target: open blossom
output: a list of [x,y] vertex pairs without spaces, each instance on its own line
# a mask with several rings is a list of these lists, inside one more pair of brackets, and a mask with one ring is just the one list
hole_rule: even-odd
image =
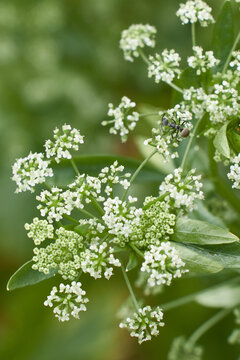
[[[233,59],[229,64],[229,66],[236,69],[239,74],[240,72],[240,51],[234,51],[232,54]],[[240,3],[240,0],[239,1]]]
[[237,156],[232,159],[232,163],[233,163],[230,167],[230,171],[227,175],[230,180],[234,181],[233,185],[231,186],[234,188],[240,189],[240,152]]
[[147,273],[148,277],[148,286],[153,287],[165,284],[169,286],[171,283],[173,278],[177,278],[181,277],[183,273],[187,272],[189,270],[184,269],[185,264],[178,255],[176,249],[171,246],[170,242],[162,242],[160,246],[151,245],[149,251],[145,251],[144,256],[144,261],[142,264],[141,271]]
[[170,174],[166,176],[166,177],[159,187],[160,195],[165,195],[164,201],[169,202],[170,207],[179,208],[190,211],[194,209],[194,201],[197,199],[203,199],[203,192],[201,191],[202,183],[200,182],[201,176],[195,176],[195,169],[193,169],[183,178],[183,171],[180,167],[174,170],[174,174]]
[[114,134],[115,135],[119,132],[122,142],[126,141],[128,137],[129,131],[134,129],[138,120],[139,120],[139,113],[135,112],[134,110],[132,113],[132,109],[136,107],[136,103],[131,101],[128,97],[124,96],[121,100],[120,104],[115,108],[114,107],[110,102],[109,107],[108,116],[113,117],[113,120],[107,120],[102,122],[102,125],[105,126],[109,124],[113,124],[113,125],[110,129],[110,134]]
[[200,25],[205,27],[209,24],[213,23],[215,21],[214,20],[211,14],[212,9],[203,1],[201,0],[190,0],[185,3],[185,4],[181,3],[179,9],[176,14],[179,17],[183,24],[191,23],[195,23],[199,20]]
[[160,308],[158,307],[152,309],[149,305],[142,308],[138,308],[138,312],[133,313],[132,317],[127,317],[126,320],[119,324],[120,328],[124,328],[128,329],[131,337],[137,337],[139,344],[143,343],[142,342],[151,340],[152,336],[157,336],[159,333],[159,328],[164,326],[163,318],[163,314]]
[[125,60],[133,62],[134,58],[139,56],[139,50],[146,46],[154,48],[155,44],[155,40],[156,28],[150,25],[146,24],[147,25],[139,24],[133,24],[127,29],[122,32],[120,43],[120,47],[123,51]]
[[167,83],[171,83],[175,77],[175,76],[179,77],[180,73],[179,64],[181,60],[181,59],[178,53],[176,53],[174,49],[169,50],[165,49],[160,56],[160,54],[158,54],[154,55],[156,56],[149,56],[149,61],[150,63],[148,67],[148,77],[154,77],[156,83],[163,81]]
[[65,285],[61,283],[59,286],[59,290],[55,285],[47,299],[44,303],[45,306],[54,307],[53,312],[60,322],[68,321],[70,316],[79,319],[79,313],[82,311],[86,311],[86,303],[90,300],[85,296],[86,292],[82,288],[82,283],[73,281],[69,286],[69,284]]
[[69,150],[74,149],[72,150],[79,151],[79,145],[84,143],[83,137],[78,130],[74,128],[72,129],[70,125],[63,125],[61,130],[57,128],[54,131],[54,142],[48,139],[45,143],[45,149],[47,158],[55,158],[56,163],[59,163],[61,159],[71,159],[72,156]]
[[181,360],[179,359],[186,360],[202,360],[203,350],[204,349],[200,346],[188,343],[186,339],[183,337],[179,337],[175,338],[171,346],[171,348],[167,359],[170,360]]
[[52,239],[54,236],[54,227],[45,220],[39,220],[38,218],[34,218],[32,223],[31,224],[25,223],[25,229],[30,232],[27,233],[28,237],[33,239],[35,245],[39,245],[46,239]]
[[103,273],[105,278],[108,279],[113,275],[113,267],[108,265],[112,265],[120,268],[121,264],[120,261],[114,257],[112,247],[108,248],[108,243],[104,242],[100,244],[91,244],[90,247],[80,254],[81,267],[82,271],[89,274],[96,279],[101,278]]
[[41,153],[31,153],[31,152],[27,157],[18,159],[14,164],[12,168],[13,175],[12,180],[16,182],[17,186],[16,193],[28,191],[34,192],[35,185],[40,184],[45,182],[46,177],[53,177],[53,170],[48,167],[50,162],[44,159],[44,155]]
[[192,56],[187,59],[188,63],[188,65],[196,70],[197,75],[199,75],[202,73],[204,73],[209,69],[219,64],[220,60],[216,59],[214,56],[213,51],[208,51],[204,53],[202,48],[198,46],[194,46],[193,48],[194,56]]

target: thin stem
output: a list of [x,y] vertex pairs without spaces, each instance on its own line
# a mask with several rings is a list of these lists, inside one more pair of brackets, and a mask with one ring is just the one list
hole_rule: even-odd
[[201,337],[209,330],[225,317],[232,311],[232,308],[227,308],[229,309],[224,309],[220,311],[216,314],[201,325],[191,336],[188,340],[188,344],[189,344],[192,346],[196,345],[195,344],[199,339]]
[[64,217],[72,222],[79,224],[79,222],[77,220],[70,216],[66,214],[63,214]]
[[148,66],[152,64],[151,63],[143,51],[140,49],[139,52],[140,55],[143,60]]
[[188,142],[188,144],[185,151],[180,167],[183,169],[184,172],[186,165],[187,157],[191,148],[192,144],[198,129],[199,125],[200,124],[202,119],[200,120],[196,123],[196,124],[194,129],[190,136],[190,138]]
[[[132,176],[130,180],[130,185],[131,185],[141,170],[152,157],[154,155],[159,151],[156,148],[140,165],[136,170]],[[124,201],[128,193],[129,188],[127,188],[124,193],[122,197],[122,201]]]
[[164,311],[168,311],[180,306],[188,304],[190,302],[194,301],[197,296],[204,294],[204,293],[224,285],[227,284],[231,283],[232,284],[240,281],[239,277],[237,276],[236,278],[230,279],[215,285],[199,291],[182,297],[178,299],[171,301],[161,305],[161,309],[162,307]]
[[235,50],[237,46],[239,41],[240,41],[240,30],[234,42],[230,52],[226,61],[223,69],[222,74],[225,74],[226,71],[232,56],[233,51]]
[[135,244],[129,243],[129,245],[140,257],[144,258],[144,254],[134,245]]
[[97,201],[95,200],[93,196],[89,196],[89,198],[91,201],[94,207],[98,210],[101,215],[104,215],[104,211]]
[[139,117],[156,116],[159,116],[159,111],[157,112],[143,114],[139,114]]
[[80,175],[80,173],[73,158],[70,159],[70,160],[73,167],[77,175]]
[[166,82],[168,85],[178,92],[183,93],[183,90],[175,84],[171,82]]
[[131,296],[132,300],[133,303],[138,313],[139,309],[139,306],[134,293],[131,285],[125,270],[123,265],[122,263],[121,267],[123,275],[125,281]]
[[95,218],[97,217],[88,211],[87,210],[78,208],[79,211],[84,214],[90,217],[91,218]]
[[192,23],[191,27],[192,41],[192,47],[195,47],[196,45],[196,28],[195,23]]

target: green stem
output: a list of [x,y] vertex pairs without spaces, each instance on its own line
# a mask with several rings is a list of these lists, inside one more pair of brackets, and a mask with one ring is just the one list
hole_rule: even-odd
[[134,293],[131,285],[125,270],[123,265],[122,263],[121,267],[123,275],[125,281],[131,296],[132,300],[133,303],[138,313],[139,309],[139,306]]
[[192,47],[195,47],[196,45],[196,27],[195,23],[192,23],[191,27],[192,41]]
[[233,208],[238,212],[240,212],[240,203],[239,198],[237,198],[233,192],[221,178],[219,174],[218,168],[217,164],[213,158],[214,158],[215,149],[213,144],[211,143],[213,142],[209,142],[209,164],[212,180],[215,186],[215,188],[218,194],[229,203],[230,203]]
[[[130,185],[131,185],[141,170],[152,157],[154,155],[159,151],[156,148],[140,165],[136,170],[132,176],[130,180]],[[124,201],[128,193],[129,188],[127,188],[124,193],[122,197],[122,201]]]
[[175,84],[171,82],[166,82],[168,85],[178,92],[183,93],[183,90]]
[[159,111],[157,112],[142,114],[140,114],[139,117],[155,116],[159,116]]
[[194,346],[197,342],[199,339],[201,337],[209,330],[225,317],[232,311],[232,308],[227,308],[229,309],[224,309],[220,311],[216,314],[201,325],[191,336],[188,340],[188,344],[192,346]]
[[222,74],[225,74],[226,71],[231,59],[233,51],[235,50],[237,46],[239,41],[240,41],[240,32],[239,32],[234,42],[230,52],[226,61],[223,69]]
[[186,165],[187,161],[187,157],[191,148],[192,144],[198,129],[199,125],[200,124],[202,119],[198,121],[195,126],[193,132],[190,134],[190,138],[187,145],[182,161],[180,166],[183,170],[183,172],[184,172]]
[[91,218],[95,218],[97,217],[88,211],[84,209],[80,209],[78,208],[79,211],[84,214],[90,217]]
[[64,217],[72,222],[79,224],[79,222],[77,220],[70,216],[66,214],[63,214]]
[[148,66],[152,64],[151,63],[143,51],[140,49],[139,52],[140,55],[143,60]]
[[207,288],[199,291],[182,297],[172,301],[166,303],[161,305],[161,309],[162,307],[164,311],[168,311],[180,306],[185,305],[195,300],[197,296],[204,294],[204,293],[224,285],[227,284],[232,284],[236,282],[236,283],[240,281],[239,277],[237,276],[236,278],[230,279],[227,280],[223,282]]
[[73,167],[77,175],[80,175],[80,173],[73,158],[70,159],[70,160]]
[[101,215],[104,215],[105,212],[104,211],[97,201],[95,200],[93,196],[89,196],[89,198],[91,201],[94,207],[98,210]]
[[140,257],[144,258],[144,254],[134,245],[135,244],[129,243],[129,245]]

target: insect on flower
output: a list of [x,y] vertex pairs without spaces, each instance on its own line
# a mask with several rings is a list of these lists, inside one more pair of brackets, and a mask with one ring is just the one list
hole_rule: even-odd
[[185,138],[189,136],[190,132],[190,130],[184,126],[186,122],[187,121],[183,121],[181,124],[180,122],[178,123],[173,119],[172,118],[170,122],[164,113],[162,117],[162,121],[161,125],[165,127],[170,127],[168,128],[172,129],[171,134],[174,134],[176,138],[177,137],[179,133],[182,138]]

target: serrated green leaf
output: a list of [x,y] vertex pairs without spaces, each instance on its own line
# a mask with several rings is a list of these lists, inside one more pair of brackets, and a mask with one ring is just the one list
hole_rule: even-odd
[[57,269],[52,269],[49,274],[45,274],[36,270],[32,269],[33,262],[34,261],[30,260],[23,265],[12,275],[7,284],[7,290],[11,291],[16,289],[35,284],[52,277],[57,273]]
[[215,273],[219,272],[224,269],[223,268],[222,264],[216,260],[210,257],[209,257],[207,253],[205,254],[203,250],[196,248],[192,246],[188,246],[183,244],[177,243],[172,243],[172,246],[174,246],[182,260],[184,261],[186,265],[186,270],[187,268],[190,272],[199,273]]
[[225,1],[221,9],[220,13],[214,26],[212,44],[212,48],[214,52],[215,57],[220,60],[219,64],[216,68],[217,71],[222,71],[222,70],[234,43],[234,21],[232,7],[230,1]]
[[216,149],[219,153],[227,158],[230,158],[230,148],[228,142],[227,135],[227,131],[228,123],[224,125],[223,125],[219,131],[218,132],[213,142],[214,145]]
[[[93,176],[98,175],[101,169],[112,164],[117,160],[120,165],[124,165],[126,172],[133,174],[142,162],[138,160],[132,158],[120,156],[110,155],[91,155],[87,156],[81,156],[73,159],[75,162],[81,174],[87,174]],[[51,185],[63,187],[74,181],[73,180],[76,175],[70,161],[66,160],[62,160],[59,164],[53,163],[52,167],[54,171],[54,177],[48,179],[48,184]],[[163,175],[157,170],[150,165],[146,165],[138,175],[135,182],[138,183],[159,182],[163,179]]]
[[136,255],[133,251],[131,251],[129,257],[128,264],[127,262],[126,270],[127,272],[130,271],[135,268],[138,264],[138,259]]
[[230,283],[228,284],[224,284],[217,287],[215,286],[211,289],[207,290],[196,296],[195,301],[201,305],[208,307],[217,308],[231,308],[240,304],[240,284],[238,283]]
[[176,223],[175,231],[171,238],[172,240],[177,241],[182,243],[202,245],[214,245],[218,244],[231,243],[239,241],[238,237],[231,233],[225,229],[203,221],[184,218],[179,218]]

